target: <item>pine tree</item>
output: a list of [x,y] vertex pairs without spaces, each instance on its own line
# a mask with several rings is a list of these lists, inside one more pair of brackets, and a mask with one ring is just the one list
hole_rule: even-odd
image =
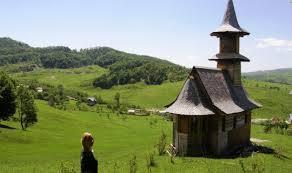
[[4,72],[0,72],[0,120],[8,120],[10,116],[14,115],[14,114],[16,111],[16,99],[15,88],[15,84],[13,80],[6,74]]

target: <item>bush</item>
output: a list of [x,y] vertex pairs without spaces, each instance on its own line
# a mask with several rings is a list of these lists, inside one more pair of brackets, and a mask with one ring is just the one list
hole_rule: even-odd
[[274,132],[278,134],[287,134],[287,130],[289,126],[285,121],[286,120],[282,120],[276,117],[272,118],[274,119],[268,121],[263,124],[264,126],[264,132],[267,133],[271,133],[272,131],[273,128],[274,130]]
[[65,162],[61,162],[59,169],[59,173],[77,173],[74,168],[74,164],[72,162],[68,161],[63,161]]
[[130,172],[131,173],[136,173],[137,171],[137,160],[136,155],[133,155],[129,162]]
[[163,130],[162,133],[157,144],[156,145],[157,150],[159,155],[163,155],[165,153],[166,147],[166,138],[167,136]]
[[146,165],[149,171],[150,167],[155,167],[156,165],[155,159],[154,158],[154,154],[150,152],[146,155]]

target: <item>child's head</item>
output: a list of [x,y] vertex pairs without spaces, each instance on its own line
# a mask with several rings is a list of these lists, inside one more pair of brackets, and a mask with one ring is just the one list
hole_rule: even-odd
[[90,151],[93,149],[91,149],[94,142],[94,140],[91,134],[87,132],[85,132],[82,137],[81,140],[81,141],[84,151]]

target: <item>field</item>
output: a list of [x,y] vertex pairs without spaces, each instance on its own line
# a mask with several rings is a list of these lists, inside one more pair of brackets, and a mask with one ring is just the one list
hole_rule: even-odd
[[[16,129],[0,128],[0,151],[1,155],[0,160],[0,164],[1,172],[21,172],[25,173],[36,172],[59,172],[61,163],[66,163],[73,166],[75,171],[79,173],[79,163],[81,146],[80,141],[81,134],[85,131],[89,131],[93,133],[95,139],[94,152],[99,161],[99,168],[100,172],[129,172],[129,160],[133,155],[137,155],[138,172],[147,172],[146,163],[146,153],[155,151],[154,147],[163,129],[166,133],[170,144],[171,128],[171,122],[167,121],[160,117],[156,116],[142,117],[119,115],[108,113],[100,114],[93,112],[87,112],[63,111],[52,108],[42,101],[37,102],[39,110],[39,123],[25,131],[20,130],[20,125],[15,122],[1,122],[2,126],[7,126]],[[279,159],[270,154],[264,154],[257,153],[247,158],[225,159],[199,158],[175,158],[174,165],[170,161],[170,157],[166,155],[162,156],[154,155],[156,166],[152,168],[152,172],[225,172],[242,172],[239,162],[241,159],[248,170],[252,168],[252,164],[256,164],[258,169],[263,169],[267,172],[291,172],[292,168],[292,163],[291,159]],[[292,140],[288,136],[273,134],[263,134],[261,126],[252,126],[252,136],[257,138],[271,140],[264,145],[275,148],[279,147],[283,148],[283,154],[292,159]]]
[[[109,102],[113,102],[114,95],[118,92],[121,94],[121,102],[137,105],[147,108],[163,109],[164,106],[169,104],[175,99],[183,84],[183,81],[174,83],[166,82],[161,85],[146,85],[143,83],[133,84],[129,85],[117,86],[107,90],[93,87],[92,84],[93,79],[102,74],[106,73],[106,69],[96,66],[89,66],[80,68],[60,70],[62,69],[39,69],[32,72],[22,73],[13,73],[12,76],[17,79],[22,80],[37,80],[41,82],[56,85],[62,84],[67,89],[71,89],[85,92],[92,96],[95,95],[101,96],[105,100]],[[275,116],[285,118],[292,112],[292,95],[287,94],[292,90],[292,85],[278,84],[277,83],[261,82],[253,80],[243,80],[245,87],[251,98],[263,105],[263,108],[254,111],[254,118],[270,118]]]
[[[147,172],[146,161],[146,155],[155,151],[154,147],[163,130],[167,135],[168,143],[171,143],[172,123],[158,116],[153,115],[144,117],[124,115],[108,112],[103,113],[59,110],[48,106],[47,102],[37,100],[39,122],[26,131],[22,131],[18,122],[8,121],[9,122],[0,121],[0,172],[24,173],[37,172],[60,172],[62,163],[80,173],[79,164],[81,147],[80,140],[82,133],[86,131],[93,133],[95,139],[94,152],[99,161],[99,172],[129,172],[129,162],[133,155],[137,156],[138,172]],[[183,81],[174,83],[166,82],[161,85],[146,85],[142,83],[114,87],[108,91],[98,88],[93,88],[91,84],[93,79],[108,71],[95,65],[81,68],[63,70],[57,69],[44,69],[40,68],[32,72],[20,73],[9,73],[13,78],[20,80],[37,80],[41,82],[56,85],[62,84],[67,89],[86,92],[90,95],[97,95],[109,102],[113,102],[114,96],[118,91],[121,95],[121,102],[137,105],[150,109],[161,109],[175,98],[183,85]],[[288,159],[280,159],[271,154],[254,153],[251,157],[244,158],[228,159],[176,157],[172,164],[168,155],[158,156],[157,151],[154,155],[156,166],[151,168],[151,172],[165,172],[169,173],[186,172],[244,172],[240,165],[242,161],[246,170],[256,169],[265,172],[292,172],[292,141],[290,136],[275,134],[264,134],[262,126],[252,125],[252,137],[267,140],[263,145],[280,150]],[[249,94],[253,99],[262,104],[263,108],[253,111],[253,118],[270,118],[275,116],[285,118],[292,112],[292,95],[288,94],[292,87],[288,85],[248,80],[244,79],[243,82]]]

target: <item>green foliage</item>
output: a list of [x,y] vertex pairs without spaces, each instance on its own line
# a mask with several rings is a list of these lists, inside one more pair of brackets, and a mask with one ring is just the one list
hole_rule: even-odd
[[24,65],[12,70],[8,70],[15,72],[25,72],[32,71],[38,67],[51,68],[62,68],[60,69],[74,68],[91,65],[97,65],[109,69],[109,73],[98,77],[93,82],[94,87],[100,87],[106,89],[110,88],[115,85],[123,85],[131,83],[136,83],[142,80],[149,84],[159,84],[168,79],[171,81],[178,81],[184,79],[187,75],[188,70],[185,68],[167,61],[152,57],[141,55],[130,54],[106,47],[101,47],[89,49],[84,49],[80,51],[72,50],[68,47],[56,46],[58,47],[35,48],[29,46],[23,43],[18,42],[8,38],[0,38],[0,57],[0,66],[11,64],[24,64]]
[[115,102],[116,105],[115,105],[117,109],[120,109],[120,93],[116,92],[118,93],[116,93],[114,98]]
[[280,118],[275,117],[271,120],[267,121],[263,124],[264,126],[264,132],[267,133],[271,133],[274,128],[275,133],[280,134],[287,134],[287,130],[289,126],[285,121],[284,119],[280,119]]
[[108,89],[115,85],[120,85],[131,84],[136,83],[142,81],[149,85],[160,85],[164,81],[168,79],[172,82],[182,80],[187,76],[187,71],[186,69],[173,64],[163,62],[163,61],[159,62],[155,62],[155,60],[141,60],[137,59],[137,60],[131,58],[129,59],[119,61],[109,67],[110,73],[102,75],[93,82],[94,87],[100,87],[106,89]]
[[73,163],[69,161],[63,161],[60,163],[59,172],[57,173],[77,173],[77,171],[75,171],[75,167]]
[[[157,141],[163,129],[168,136],[172,136],[172,122],[166,121],[160,117],[151,115],[146,117],[128,116],[126,122],[121,118],[127,115],[118,116],[110,112],[111,119],[107,119],[106,113],[75,111],[67,111],[55,109],[47,105],[45,101],[36,100],[39,111],[38,116],[39,122],[30,128],[31,131],[27,132],[20,130],[19,122],[7,121],[0,123],[4,125],[17,129],[12,130],[0,127],[0,151],[1,155],[0,160],[0,167],[1,173],[19,172],[26,173],[38,172],[45,173],[51,173],[59,172],[61,162],[67,160],[73,163],[75,172],[80,172],[80,153],[81,147],[80,140],[80,136],[85,131],[90,131],[94,136],[95,141],[94,148],[95,155],[99,162],[99,172],[111,173],[116,165],[116,173],[129,173],[129,167],[130,153],[134,153],[137,157],[137,172],[147,172],[147,168],[145,164],[145,156],[151,148]],[[206,173],[210,170],[217,173],[234,172],[242,172],[238,160],[243,160],[247,169],[251,170],[252,163],[259,159],[264,162],[259,162],[266,172],[273,172],[290,173],[292,169],[291,159],[279,159],[270,154],[253,153],[253,156],[242,158],[222,158],[218,159],[198,157],[175,158],[175,164],[171,164],[168,155],[158,156],[154,156],[157,166],[151,168],[151,173],[162,172],[173,173],[184,172],[188,173],[195,172],[199,172]],[[284,146],[286,151],[285,156],[292,158],[292,141],[289,136],[274,134],[268,134],[262,133],[262,126],[258,125],[252,125],[251,136],[255,138],[268,140],[271,141],[262,144],[271,148],[276,148],[276,146]],[[150,128],[148,122],[153,119],[157,119],[157,125]],[[20,162],[25,158],[25,162],[21,165]],[[171,142],[169,137],[167,143]]]
[[23,130],[26,130],[26,128],[32,125],[37,122],[37,110],[36,106],[34,102],[34,98],[32,93],[30,92],[28,88],[23,86],[24,85],[20,85],[18,88],[17,92],[18,100],[18,109],[21,126]]
[[152,152],[148,152],[146,156],[146,165],[148,172],[151,172],[151,167],[153,167],[157,166],[157,164],[154,157],[154,153]]
[[0,120],[7,120],[15,113],[16,109],[16,101],[15,86],[15,82],[5,73],[0,71]]
[[133,155],[129,162],[130,171],[128,172],[132,173],[136,173],[137,171],[137,159],[136,155]]
[[163,81],[167,79],[166,69],[160,67],[162,66],[159,65],[154,63],[150,63],[146,65],[143,70],[145,74],[145,75],[144,79],[146,84],[153,84],[158,85],[162,83]]
[[159,155],[163,155],[165,153],[166,149],[167,140],[166,138],[167,136],[165,132],[163,130],[162,133],[159,139],[157,144],[156,145],[157,150]]
[[263,81],[275,83],[290,84],[292,84],[292,68],[282,68],[284,69],[271,70],[261,71],[246,73],[245,75],[247,79],[250,79]]
[[265,169],[261,160],[255,160],[250,164],[252,165],[247,165],[243,160],[239,160],[239,164],[241,169],[243,173],[264,173],[265,171]]
[[50,91],[49,89],[48,96],[49,94],[48,100],[48,104],[53,107],[55,107],[59,109],[63,109],[66,110],[66,103],[68,100],[68,99],[65,95],[64,91],[64,87],[61,85],[56,86],[58,87],[52,87]]

